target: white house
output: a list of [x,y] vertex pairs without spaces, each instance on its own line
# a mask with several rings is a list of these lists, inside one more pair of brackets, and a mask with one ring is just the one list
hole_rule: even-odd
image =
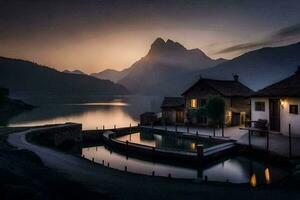
[[288,136],[289,130],[289,123],[291,126],[291,130],[292,134],[296,136],[300,136],[300,115],[299,111],[300,103],[300,66],[297,72],[293,75],[281,81],[267,87],[257,92],[252,95],[251,102],[251,115],[252,121],[256,121],[259,119],[264,119],[268,120],[270,127],[270,131],[275,132],[281,133]]

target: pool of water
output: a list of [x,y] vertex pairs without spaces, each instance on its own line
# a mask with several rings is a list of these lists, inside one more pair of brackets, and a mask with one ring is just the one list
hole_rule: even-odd
[[153,171],[156,176],[161,176],[168,177],[170,173],[172,178],[197,179],[205,179],[206,176],[208,181],[213,181],[237,183],[248,183],[254,186],[264,184],[269,184],[280,180],[288,175],[287,171],[275,166],[270,165],[266,163],[241,156],[232,157],[222,161],[220,161],[210,166],[205,168],[194,166],[181,166],[166,164],[134,158],[125,156],[125,155],[109,150],[103,146],[96,146],[82,149],[82,154],[86,159],[93,160],[98,163],[103,164],[103,162],[105,166],[109,165],[109,167],[124,171],[126,166],[128,172],[147,175],[152,175]]
[[115,138],[121,141],[135,143],[149,146],[154,147],[166,149],[179,150],[194,152],[196,151],[196,144],[203,144],[205,149],[206,148],[215,145],[216,143],[206,140],[202,139],[197,141],[197,140],[183,138],[174,136],[173,134],[162,134],[164,135],[158,134],[154,134],[147,132],[140,132],[131,134],[123,136],[122,136]]

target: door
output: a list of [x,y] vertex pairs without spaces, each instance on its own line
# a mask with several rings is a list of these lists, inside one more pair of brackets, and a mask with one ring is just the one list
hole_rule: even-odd
[[176,123],[184,123],[184,111],[176,111]]
[[232,112],[232,120],[230,121],[232,121],[231,125],[233,126],[237,126],[240,125],[240,113],[234,112]]
[[280,100],[278,99],[270,99],[269,102],[270,118],[270,130],[273,131],[280,132]]

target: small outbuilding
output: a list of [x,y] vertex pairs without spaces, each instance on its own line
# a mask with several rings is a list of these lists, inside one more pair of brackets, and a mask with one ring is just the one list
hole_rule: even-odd
[[163,101],[161,106],[162,116],[162,121],[163,123],[172,124],[183,124],[185,120],[185,102],[183,97],[165,97]]

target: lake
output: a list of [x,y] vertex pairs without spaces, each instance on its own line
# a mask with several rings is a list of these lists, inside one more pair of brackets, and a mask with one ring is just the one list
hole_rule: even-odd
[[115,125],[118,127],[123,127],[131,125],[129,124],[136,125],[139,121],[139,117],[142,112],[150,111],[159,112],[159,108],[162,101],[162,97],[144,96],[92,96],[58,97],[51,95],[52,96],[18,97],[26,102],[36,106],[37,108],[22,113],[5,120],[2,120],[1,124],[8,126],[31,126],[49,124],[53,124],[69,122],[82,123],[84,130],[100,128],[104,126],[107,128],[111,128]]

